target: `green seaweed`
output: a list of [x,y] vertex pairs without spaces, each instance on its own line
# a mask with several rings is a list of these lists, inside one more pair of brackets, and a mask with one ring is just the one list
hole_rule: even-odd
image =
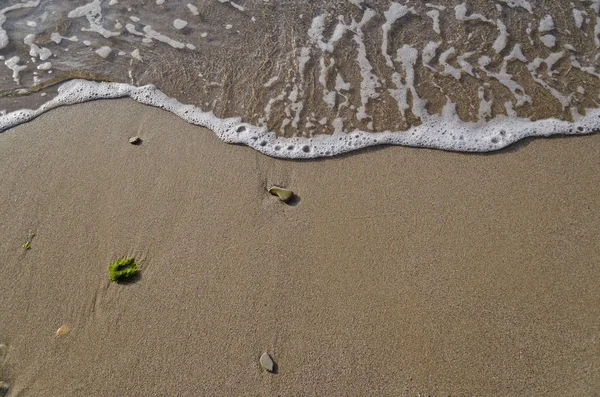
[[23,249],[27,250],[31,249],[31,243],[34,237],[35,237],[35,233],[31,232],[30,232],[27,240],[22,247],[23,247]]
[[268,192],[273,195],[277,196],[280,200],[287,203],[294,195],[293,191],[283,188],[275,186],[272,186],[272,187],[268,189]]
[[131,281],[136,275],[138,271],[137,266],[133,257],[119,259],[109,265],[109,275],[111,280],[116,283],[123,282]]

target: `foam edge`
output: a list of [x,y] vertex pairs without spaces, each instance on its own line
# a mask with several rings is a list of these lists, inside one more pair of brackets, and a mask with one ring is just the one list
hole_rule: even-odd
[[23,109],[0,116],[0,132],[29,121],[54,108],[100,99],[112,99],[129,97],[138,102],[169,111],[190,123],[210,129],[224,142],[246,145],[268,156],[289,159],[307,159],[333,156],[376,145],[397,145],[428,148],[462,152],[487,152],[499,150],[527,137],[546,137],[554,135],[581,135],[590,134],[600,130],[600,109],[587,109],[585,115],[572,122],[555,119],[548,119],[533,121],[524,118],[508,117],[499,117],[486,122],[471,123],[460,121],[457,117],[449,119],[438,116],[428,116],[421,125],[412,127],[406,131],[367,132],[358,130],[311,137],[280,137],[265,128],[241,122],[240,118],[219,119],[211,112],[205,112],[195,106],[181,103],[175,99],[167,96],[153,85],[135,86],[122,83],[97,82],[77,79],[62,84],[58,90],[58,95],[35,110]]

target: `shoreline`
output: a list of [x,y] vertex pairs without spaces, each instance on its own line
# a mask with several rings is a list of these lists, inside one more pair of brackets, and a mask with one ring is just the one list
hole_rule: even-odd
[[[460,120],[457,115],[445,117],[430,115],[422,119],[422,123],[400,133],[391,131],[369,132],[358,130],[346,132],[338,125],[331,134],[320,134],[313,136],[280,136],[264,128],[245,123],[236,117],[222,119],[191,104],[184,104],[168,96],[153,85],[135,86],[126,83],[98,82],[74,78],[59,86],[58,95],[36,109],[23,109],[0,116],[0,132],[36,118],[47,112],[60,107],[85,103],[91,100],[129,98],[140,103],[168,111],[193,125],[208,128],[223,142],[242,144],[273,158],[296,159],[325,158],[347,153],[365,148],[385,145],[437,149],[462,153],[476,152],[485,153],[501,150],[529,137],[584,135],[596,133],[600,130],[600,109],[586,109],[586,114],[571,122],[553,118],[532,121],[526,118],[500,116],[485,122],[471,123]],[[337,117],[336,122],[342,123],[342,119]]]
[[[453,395],[593,395],[600,387],[600,354],[598,350],[600,306],[600,173],[600,134],[558,140],[538,139],[503,153],[471,154],[394,146],[309,161],[284,161],[265,156],[247,147],[223,144],[212,132],[190,124],[172,114],[124,98],[62,107],[0,134],[0,213],[5,214],[0,232],[0,342],[9,348],[0,366],[0,380],[11,385],[7,397],[45,395],[133,396],[138,395]],[[126,286],[109,282],[108,264],[123,255],[142,260],[139,280]],[[286,206],[265,191],[272,184],[290,188],[300,197],[296,206]],[[279,367],[276,375],[261,370],[258,358],[267,351]],[[55,331],[66,322],[72,329],[68,335],[56,338]],[[132,135],[144,140],[138,147],[127,143]],[[28,250],[22,248],[30,233],[35,233]]]

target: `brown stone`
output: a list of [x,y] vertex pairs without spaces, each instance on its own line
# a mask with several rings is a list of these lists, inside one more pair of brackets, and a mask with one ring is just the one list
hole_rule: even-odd
[[56,331],[56,335],[57,337],[61,337],[67,335],[71,332],[71,328],[68,324],[64,324]]
[[133,145],[137,145],[141,144],[142,140],[140,137],[136,136],[129,138],[129,143]]

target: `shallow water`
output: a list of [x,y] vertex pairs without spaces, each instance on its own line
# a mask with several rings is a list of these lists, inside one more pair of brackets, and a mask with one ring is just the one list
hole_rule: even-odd
[[[400,2],[357,0],[316,1],[142,0],[6,0],[0,7],[0,92],[0,109],[9,112],[23,108],[36,108],[56,95],[58,83],[74,78],[125,83],[134,86],[153,84],[168,96],[197,107],[189,121],[211,127],[222,139],[249,144],[268,154],[286,157],[310,157],[330,155],[374,144],[391,143],[459,150],[496,150],[525,136],[561,133],[589,133],[598,129],[595,113],[600,95],[600,0],[555,1],[487,0],[428,2],[409,0]],[[167,106],[155,97],[149,103],[177,111],[182,105],[172,102]],[[243,123],[242,136],[232,136],[232,127]],[[211,122],[198,121],[198,115],[212,112]],[[4,127],[15,123],[4,117]],[[331,140],[330,134],[348,136]],[[218,122],[239,117],[237,121]]]

